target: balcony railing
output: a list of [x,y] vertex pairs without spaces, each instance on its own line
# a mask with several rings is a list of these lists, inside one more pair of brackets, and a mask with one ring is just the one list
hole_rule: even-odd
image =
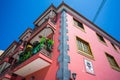
[[[19,55],[19,59],[15,65],[17,66],[18,65],[22,63],[34,55],[40,52],[42,54],[49,58],[51,58],[52,54],[51,56],[52,48],[52,47],[54,43],[54,41],[50,39],[45,39],[47,38],[43,37],[40,39],[40,42],[36,41],[32,44],[27,44],[25,51],[24,51]],[[15,67],[15,66],[14,65],[14,67]]]
[[24,77],[30,74],[43,68],[49,66],[52,62],[51,55],[52,57],[52,47],[54,43],[53,40],[45,38],[46,37],[42,37],[40,40],[41,41],[34,41],[32,44],[28,43],[25,48],[23,52],[19,55],[19,59],[18,60],[15,64],[16,65],[13,65],[12,69],[14,74],[16,74],[20,76]]
[[2,76],[10,70],[10,66],[8,67],[1,72],[0,77]]
[[1,78],[4,78],[6,74],[9,74],[11,67],[11,65],[9,66],[3,70],[0,74],[0,79],[1,80]]
[[0,76],[0,80],[12,80],[11,77],[11,75],[6,73],[6,74],[1,77]]

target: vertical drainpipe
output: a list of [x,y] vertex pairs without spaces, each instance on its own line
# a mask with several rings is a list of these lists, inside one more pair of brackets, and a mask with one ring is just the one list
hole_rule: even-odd
[[59,38],[60,42],[58,50],[60,51],[60,54],[58,58],[59,66],[59,68],[57,74],[57,78],[60,80],[70,80],[70,70],[68,70],[68,64],[70,61],[70,57],[68,55],[69,45],[67,43],[68,39],[67,32],[68,32],[67,25],[68,27],[67,23],[67,19],[66,16],[67,18],[66,12],[67,11],[63,10],[60,18],[60,37]]

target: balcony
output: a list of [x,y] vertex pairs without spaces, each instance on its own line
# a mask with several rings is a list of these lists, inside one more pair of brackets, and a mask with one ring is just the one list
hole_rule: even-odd
[[5,74],[0,80],[11,80],[11,75],[7,74]]
[[12,70],[13,73],[18,75],[24,77],[39,70],[48,66],[52,63],[52,48],[54,43],[53,38],[53,36],[55,32],[55,24],[53,24],[53,22],[49,19],[45,21],[42,25],[35,29],[38,29],[32,33],[32,34],[28,40],[28,41],[23,42],[24,46],[23,52],[22,49],[13,55],[13,58],[16,59],[16,62],[14,63],[15,65],[14,64],[12,68],[13,72]]
[[8,62],[9,58],[7,57],[2,60],[4,61],[0,61],[0,65],[1,64],[4,62]]
[[0,80],[10,80],[11,76],[7,73],[10,71],[10,64],[6,62],[5,61],[2,65],[2,67],[0,69]]
[[[56,21],[54,19],[51,19],[49,18],[44,20],[44,22],[42,22],[41,24],[37,24],[33,31],[34,34],[32,36],[36,35],[36,34],[38,34],[39,32],[44,32],[42,30],[49,29],[49,30],[46,31],[50,31],[54,33],[56,29]],[[50,30],[50,29],[52,29]],[[52,31],[51,30],[52,30]],[[49,32],[48,33],[49,33]],[[32,37],[31,37],[32,38]]]
[[39,41],[34,41],[34,37],[32,41],[34,43],[29,43],[26,45],[26,49],[19,55],[19,58],[17,62],[15,63],[13,73],[17,74],[18,75],[23,77],[28,75],[41,69],[48,66],[52,63],[51,56],[52,58],[52,47],[54,43],[53,40],[49,39],[45,37],[41,37]]
[[11,64],[9,62],[9,58],[7,57],[3,60],[4,61],[0,63],[0,77],[4,75],[7,71]]

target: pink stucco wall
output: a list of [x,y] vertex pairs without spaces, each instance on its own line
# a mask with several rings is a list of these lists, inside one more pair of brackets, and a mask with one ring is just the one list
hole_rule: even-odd
[[[68,53],[70,57],[70,61],[71,59],[69,66],[70,71],[71,69],[71,73],[74,72],[78,73],[77,74],[77,79],[75,80],[120,80],[120,72],[116,71],[117,70],[112,69],[106,57],[105,52],[106,52],[113,56],[117,62],[119,66],[120,64],[120,51],[117,46],[118,52],[114,49],[108,40],[106,38],[105,40],[107,44],[107,45],[104,44],[99,41],[96,35],[96,32],[94,31],[84,24],[83,23],[85,30],[85,31],[80,30],[79,28],[74,26],[73,19],[73,17],[69,14],[67,14],[68,31],[69,41],[68,40],[69,47],[70,49]],[[91,48],[92,53],[94,57],[94,60],[88,58],[78,53],[76,41],[76,36],[84,40],[89,43],[89,44]],[[87,73],[85,67],[84,63],[84,59],[86,59],[92,62],[95,74],[94,75],[90,74]]]

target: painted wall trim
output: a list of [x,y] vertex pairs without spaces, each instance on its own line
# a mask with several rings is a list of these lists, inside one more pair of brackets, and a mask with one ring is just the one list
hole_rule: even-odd
[[68,38],[67,33],[68,31],[67,26],[67,22],[66,24],[67,19],[66,16],[67,18],[66,11],[63,9],[61,16],[60,31],[60,38],[59,36],[60,44],[58,49],[60,52],[60,54],[58,58],[59,66],[60,64],[57,74],[57,78],[60,80],[69,80],[70,78],[70,70],[68,70],[68,63],[70,62],[70,58],[67,53],[68,53],[69,47],[68,43],[67,45]]

